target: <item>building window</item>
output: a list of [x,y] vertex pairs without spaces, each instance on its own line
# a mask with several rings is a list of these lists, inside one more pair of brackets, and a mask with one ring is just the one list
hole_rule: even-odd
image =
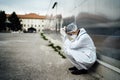
[[27,24],[24,24],[24,28],[26,25]]
[[44,25],[41,26],[44,27]]
[[33,25],[30,26],[33,27]]
[[28,26],[29,28],[29,23]]
[[40,28],[40,25],[39,26]]
[[44,20],[41,21],[44,22]]
[[36,24],[35,27],[37,27]]

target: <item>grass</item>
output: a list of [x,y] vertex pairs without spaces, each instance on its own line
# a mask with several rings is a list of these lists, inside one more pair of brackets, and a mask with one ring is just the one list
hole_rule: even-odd
[[59,46],[58,45],[56,46],[49,40],[48,40],[44,34],[45,33],[41,33],[42,38],[45,40],[49,41],[48,47],[49,46],[50,47],[56,52],[63,58],[65,59],[66,58],[63,54],[61,50],[62,48]]
[[42,32],[41,35],[44,40],[48,40],[44,34]]
[[66,57],[62,54],[61,49],[61,47],[59,46],[54,46],[53,42],[52,44],[51,42],[48,46],[52,47],[54,51],[58,53],[61,57],[65,59]]
[[58,49],[61,50],[61,47],[59,46],[54,46]]

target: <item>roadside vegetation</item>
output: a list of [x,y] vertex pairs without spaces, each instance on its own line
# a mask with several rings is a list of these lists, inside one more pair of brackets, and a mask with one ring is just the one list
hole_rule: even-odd
[[67,57],[64,56],[62,50],[61,52],[62,48],[58,45],[56,46],[54,43],[47,39],[45,35],[43,34],[45,33],[41,33],[41,37],[45,40],[49,42],[48,46],[50,47],[56,52],[63,58],[65,59]]

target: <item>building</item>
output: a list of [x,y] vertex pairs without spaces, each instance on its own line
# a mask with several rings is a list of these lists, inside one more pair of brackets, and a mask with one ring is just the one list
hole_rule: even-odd
[[32,28],[36,29],[37,32],[39,32],[45,27],[46,23],[46,16],[42,16],[34,13],[28,13],[30,14],[20,15],[16,15],[20,18],[22,26],[22,27],[24,31],[28,31],[31,27]]
[[[28,32],[29,32],[29,30],[33,29],[34,31],[39,32],[43,30],[43,29],[50,30],[54,30],[59,31],[62,26],[63,20],[62,19],[62,15],[52,16],[46,16],[40,15],[33,13],[28,13],[30,14],[26,14],[20,15],[22,14],[17,14],[17,15],[21,22],[22,26],[22,30]],[[11,14],[7,14],[7,18],[9,15]]]

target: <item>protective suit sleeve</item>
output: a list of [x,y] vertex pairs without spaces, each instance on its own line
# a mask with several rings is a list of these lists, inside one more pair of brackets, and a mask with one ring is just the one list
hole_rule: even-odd
[[67,34],[65,32],[65,28],[66,27],[60,29],[60,31],[61,37],[63,41],[65,41]]
[[60,29],[60,34],[65,37],[67,34],[65,32],[65,27]]
[[63,43],[64,52],[67,53],[69,52],[71,40],[70,42],[68,38],[67,37]]
[[87,43],[87,41],[90,39],[86,36],[88,35],[83,35],[85,36],[81,36],[78,40],[76,40],[70,44],[70,48],[73,49],[78,49],[83,47],[88,44]]

